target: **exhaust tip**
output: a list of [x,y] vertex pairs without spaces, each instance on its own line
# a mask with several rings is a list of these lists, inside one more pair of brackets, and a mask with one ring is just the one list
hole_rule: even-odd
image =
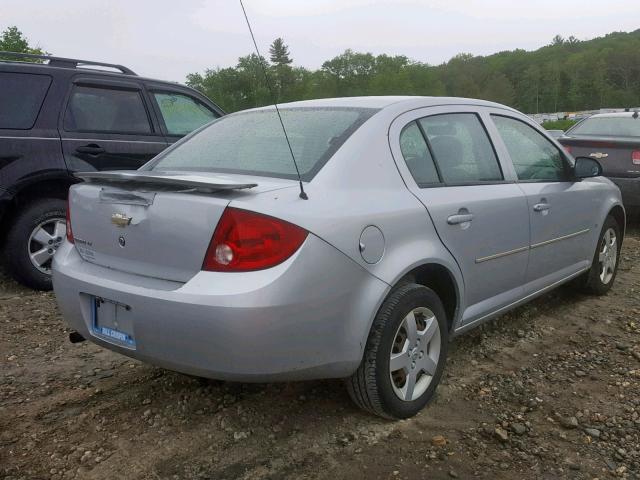
[[72,343],[78,343],[82,342],[86,340],[81,334],[76,331],[72,331],[74,332],[69,333],[69,341]]

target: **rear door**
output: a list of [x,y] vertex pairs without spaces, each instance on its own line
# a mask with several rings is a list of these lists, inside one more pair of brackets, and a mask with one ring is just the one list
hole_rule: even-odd
[[119,169],[137,169],[164,149],[168,145],[144,97],[141,84],[135,80],[108,80],[80,77],[75,80],[67,99],[66,106],[60,118],[59,127],[65,160],[70,171],[114,170]]
[[393,155],[404,159],[404,165],[398,165],[408,187],[424,205],[443,243],[455,258],[464,276],[466,309],[463,314],[463,322],[468,323],[488,312],[510,303],[521,296],[528,258],[529,224],[527,203],[524,194],[513,181],[512,172],[501,163],[484,126],[485,120],[481,108],[455,106],[424,109],[402,115],[392,126],[391,139],[398,135],[397,153]]
[[12,71],[5,67],[0,73],[0,208],[4,202],[8,202],[22,186],[39,178],[67,177],[67,173],[61,154],[55,119],[51,122],[53,107],[59,108],[53,101],[51,92],[57,86],[50,75],[20,71]]
[[529,266],[527,272],[527,282],[531,290],[535,291],[586,268],[590,263],[592,238],[598,226],[594,222],[594,212],[599,211],[599,195],[595,195],[589,182],[577,181],[571,178],[571,165],[561,149],[526,120],[501,111],[492,114],[491,117],[511,159],[518,179],[518,185],[526,195],[531,229]]
[[161,130],[167,142],[171,144],[200,127],[220,117],[223,113],[204,97],[186,89],[157,84],[148,84],[147,89],[149,98],[159,122]]

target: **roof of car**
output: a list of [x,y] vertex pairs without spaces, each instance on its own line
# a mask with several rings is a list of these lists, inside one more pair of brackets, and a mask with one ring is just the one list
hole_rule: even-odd
[[633,117],[635,113],[634,111],[630,111],[626,112],[620,112],[600,113],[592,115],[587,118],[605,118],[610,117],[616,118]]
[[[349,97],[327,98],[300,101],[278,104],[279,108],[330,107],[365,108],[383,109],[388,106],[402,104],[406,106],[413,103],[417,107],[426,107],[440,105],[472,105],[488,106],[512,110],[511,108],[500,104],[488,101],[476,99],[457,97],[413,96],[361,96],[359,97]],[[272,104],[270,106],[260,108],[273,108]]]

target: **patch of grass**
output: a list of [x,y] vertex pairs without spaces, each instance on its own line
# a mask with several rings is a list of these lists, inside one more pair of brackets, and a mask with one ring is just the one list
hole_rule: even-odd
[[562,119],[564,120],[546,121],[542,123],[542,127],[548,130],[561,130],[565,131],[577,123],[577,121],[568,119]]

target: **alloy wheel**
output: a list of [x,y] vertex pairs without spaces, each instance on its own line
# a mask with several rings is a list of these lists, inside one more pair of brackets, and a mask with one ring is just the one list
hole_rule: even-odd
[[61,244],[66,235],[66,224],[64,219],[54,218],[45,221],[37,225],[32,232],[27,245],[29,257],[34,267],[44,274],[51,275],[51,264],[53,256]]
[[600,279],[603,284],[607,284],[610,282],[614,275],[617,262],[617,239],[615,231],[613,228],[608,228],[604,234],[600,252],[598,258],[600,269]]
[[433,312],[426,307],[418,307],[410,311],[405,317],[398,328],[395,335],[389,362],[391,380],[394,392],[402,401],[414,401],[424,394],[435,374],[440,356],[441,338],[439,324]]

